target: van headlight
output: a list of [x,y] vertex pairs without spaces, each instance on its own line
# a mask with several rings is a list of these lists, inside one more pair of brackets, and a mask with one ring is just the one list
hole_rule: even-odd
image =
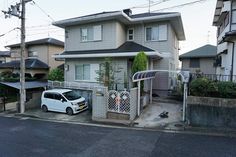
[[79,105],[75,102],[70,103],[73,105]]

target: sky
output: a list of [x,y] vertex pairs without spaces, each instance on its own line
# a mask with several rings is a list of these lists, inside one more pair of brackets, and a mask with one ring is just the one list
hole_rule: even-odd
[[[64,19],[86,15],[106,11],[111,11],[120,10],[128,8],[132,8],[138,6],[144,6],[144,8],[136,8],[132,9],[134,14],[148,11],[148,0],[99,0],[60,0],[34,0],[35,3],[30,2],[26,4],[26,41],[35,40],[42,38],[52,37],[64,41],[64,30],[51,25],[53,21],[63,20]],[[171,8],[173,6],[193,2],[197,0],[153,0],[152,3],[159,2],[163,2],[151,7],[151,12],[179,12],[181,13],[185,34],[187,40],[180,42],[180,54],[184,53],[204,45],[209,44],[216,45],[216,27],[212,26],[213,18],[216,4],[216,0],[207,0],[194,4],[181,7]],[[20,41],[20,30],[15,28],[20,27],[20,21],[18,17],[5,18],[4,14],[0,11],[0,47],[0,51],[7,50],[4,46],[21,42]],[[9,5],[14,5],[21,0],[0,0],[0,10],[8,10]],[[164,10],[159,9],[168,8]],[[6,34],[3,37],[2,34]]]

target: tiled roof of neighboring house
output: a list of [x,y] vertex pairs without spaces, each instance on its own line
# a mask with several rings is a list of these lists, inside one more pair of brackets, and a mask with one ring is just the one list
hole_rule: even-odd
[[80,54],[91,54],[108,53],[114,53],[131,52],[138,52],[142,51],[146,52],[155,51],[151,49],[143,46],[134,42],[125,42],[125,43],[121,45],[121,46],[116,49],[110,49],[94,50],[78,51],[66,51],[61,54],[62,55]]
[[[49,69],[49,66],[45,63],[37,59],[26,59],[25,61],[25,65],[26,69]],[[1,64],[0,65],[0,69],[4,69],[3,68],[5,69],[7,68],[14,69],[19,69],[20,67],[20,60],[16,60],[14,61],[9,62]]]
[[11,51],[0,51],[0,57],[10,57],[11,55]]
[[181,55],[179,57],[180,61],[181,59],[194,58],[206,58],[215,57],[217,53],[217,47],[212,45],[206,45],[201,47],[188,52]]
[[[25,43],[27,48],[27,46],[36,45],[41,45],[45,44],[52,45],[60,46],[64,47],[64,42],[61,41],[53,38],[46,38],[42,39],[31,41]],[[4,46],[7,47],[12,47],[10,48],[16,47],[20,47],[20,43],[16,44],[15,44]]]

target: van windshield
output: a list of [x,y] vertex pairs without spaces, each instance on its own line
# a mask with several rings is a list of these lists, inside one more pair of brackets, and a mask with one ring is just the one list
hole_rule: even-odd
[[79,99],[82,97],[79,95],[74,91],[70,91],[68,92],[62,93],[69,101],[73,101],[74,100]]

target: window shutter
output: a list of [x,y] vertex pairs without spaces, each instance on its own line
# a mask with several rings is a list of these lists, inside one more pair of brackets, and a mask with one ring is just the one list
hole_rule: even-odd
[[167,40],[167,25],[166,24],[164,25],[159,25],[159,40]]
[[90,64],[91,66],[91,72],[90,70],[91,76],[91,81],[96,82],[97,82],[98,73],[97,75],[97,73],[99,70],[100,65],[98,64]]
[[94,33],[94,40],[102,40],[102,30],[101,25],[98,25],[93,27]]

